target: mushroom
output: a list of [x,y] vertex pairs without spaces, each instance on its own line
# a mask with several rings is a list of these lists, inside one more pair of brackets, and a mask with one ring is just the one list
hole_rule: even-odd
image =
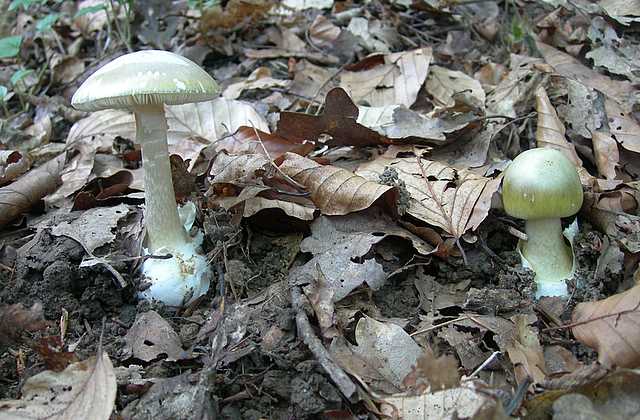
[[202,232],[190,237],[179,217],[172,180],[167,141],[167,124],[163,106],[205,101],[214,98],[218,91],[218,85],[212,77],[192,61],[171,52],[155,50],[147,50],[124,55],[106,64],[90,76],[78,89],[72,99],[72,106],[83,111],[94,111],[106,109],[128,109],[134,111],[136,127],[136,139],[142,148],[145,194],[145,224],[147,232],[146,254],[171,254],[171,258],[147,258],[142,267],[143,274],[151,285],[139,294],[139,298],[154,299],[172,306],[179,306],[189,303],[207,292],[211,276],[206,259],[198,250],[202,242]]
[[579,176],[575,167],[560,151],[548,148],[537,148],[523,152],[517,156],[505,171],[502,188],[502,197],[506,214],[526,221],[525,229],[528,240],[519,242],[519,248],[522,256],[536,274],[537,291],[535,296],[567,296],[567,290],[565,280],[573,274],[573,256],[571,248],[565,242],[560,218],[571,216],[577,213],[583,203],[583,192]]

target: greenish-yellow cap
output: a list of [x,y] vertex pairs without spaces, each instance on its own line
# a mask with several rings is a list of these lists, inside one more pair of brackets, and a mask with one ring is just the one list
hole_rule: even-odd
[[504,207],[507,214],[520,219],[535,219],[568,217],[578,212],[583,202],[583,190],[577,170],[571,161],[564,156],[562,152],[549,148],[538,148],[528,150],[518,155],[505,171],[502,188],[502,195]]
[[103,109],[132,108],[136,106],[165,104],[172,105],[205,101],[215,98],[219,90],[218,86],[214,79],[198,65],[179,55],[170,52],[158,50],[146,50],[123,55],[108,63],[95,72],[81,85],[72,98],[72,105],[77,109],[85,111],[95,111]]

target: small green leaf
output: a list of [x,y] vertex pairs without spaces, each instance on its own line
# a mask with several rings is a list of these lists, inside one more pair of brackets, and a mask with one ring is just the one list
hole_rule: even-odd
[[51,29],[54,24],[55,24],[59,17],[59,13],[53,13],[46,16],[42,19],[37,22],[36,27],[37,31],[39,32],[43,32]]
[[19,52],[22,41],[22,36],[9,36],[11,37],[1,38],[0,41],[0,59],[5,58],[11,58],[17,56]]
[[22,69],[17,71],[11,76],[10,81],[13,86],[16,86],[16,84],[35,71],[28,69]]
[[95,13],[104,10],[106,10],[106,4],[101,4],[103,5],[98,5],[86,7],[79,9],[74,16],[75,18],[89,14]]
[[4,102],[4,98],[6,97],[8,93],[8,89],[6,86],[0,85],[0,101],[3,102]]

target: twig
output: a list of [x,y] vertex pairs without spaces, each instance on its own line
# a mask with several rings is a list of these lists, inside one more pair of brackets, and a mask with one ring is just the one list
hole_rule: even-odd
[[586,324],[611,317],[617,317],[625,315],[631,313],[638,312],[640,305],[640,301],[631,309],[620,311],[615,313],[607,314],[599,316],[585,320],[567,324],[556,327],[552,327],[543,329],[542,332],[546,332],[551,331],[571,328],[582,325]]
[[314,356],[329,375],[333,381],[347,399],[349,399],[356,393],[356,386],[346,373],[335,363],[326,349],[320,340],[315,334],[304,309],[302,293],[299,286],[291,286],[291,293],[292,305],[296,312],[296,322],[299,334],[307,346]]

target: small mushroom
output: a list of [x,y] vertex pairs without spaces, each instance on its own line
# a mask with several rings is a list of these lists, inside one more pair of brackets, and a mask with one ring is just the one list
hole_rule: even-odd
[[565,243],[561,222],[561,217],[568,217],[577,213],[583,203],[583,192],[579,176],[575,167],[560,151],[548,148],[539,148],[526,151],[517,156],[505,171],[502,188],[502,197],[506,214],[526,221],[525,230],[528,238],[519,244],[522,255],[536,274],[537,291],[536,296],[567,296],[566,279],[570,278],[573,272],[573,256],[571,248]]
[[72,105],[79,110],[92,111],[107,109],[128,109],[134,111],[136,126],[136,140],[142,147],[145,193],[145,224],[147,232],[147,254],[171,254],[172,258],[148,258],[143,265],[142,272],[151,285],[139,294],[140,298],[156,299],[168,305],[179,306],[189,303],[207,292],[211,275],[205,257],[198,252],[202,239],[201,232],[192,238],[188,234],[178,214],[172,180],[167,141],[167,123],[164,112],[164,105],[174,105],[212,100],[217,94],[218,86],[214,79],[195,63],[174,53],[156,50],[148,50],[123,55],[100,68],[81,85],[72,98]]

